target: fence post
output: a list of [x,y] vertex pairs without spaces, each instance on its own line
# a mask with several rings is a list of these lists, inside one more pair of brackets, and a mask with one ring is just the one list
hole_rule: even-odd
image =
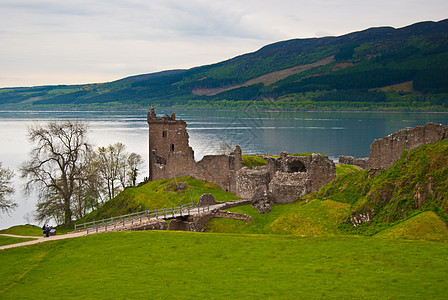
[[172,208],[172,216],[174,219],[174,205]]
[[158,209],[156,209],[156,216],[155,216],[157,220],[158,218]]

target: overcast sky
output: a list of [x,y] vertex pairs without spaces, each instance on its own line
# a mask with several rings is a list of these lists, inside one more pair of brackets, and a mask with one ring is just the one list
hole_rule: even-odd
[[0,0],[0,87],[107,82],[134,75],[172,69],[183,69],[218,62],[242,54],[255,51],[267,44],[289,39],[340,35],[373,27],[384,26],[401,27],[425,20],[439,21],[448,17],[448,1],[444,0],[379,0],[373,1],[351,0],[279,0],[273,1],[255,0],[55,0]]

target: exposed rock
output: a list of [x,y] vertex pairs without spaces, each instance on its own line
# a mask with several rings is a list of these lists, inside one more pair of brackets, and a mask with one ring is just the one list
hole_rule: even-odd
[[260,187],[251,199],[251,203],[252,207],[257,209],[259,214],[269,213],[271,210],[271,204],[273,204],[272,198],[268,193],[265,187]]
[[187,184],[182,182],[178,182],[176,186],[175,191],[183,191],[187,186]]
[[217,204],[216,200],[212,194],[204,194],[200,196],[197,207],[203,207],[205,206]]
[[363,223],[369,222],[376,214],[375,210],[370,208],[364,207],[364,208],[357,210],[353,211],[350,216],[349,219],[350,222],[355,228]]

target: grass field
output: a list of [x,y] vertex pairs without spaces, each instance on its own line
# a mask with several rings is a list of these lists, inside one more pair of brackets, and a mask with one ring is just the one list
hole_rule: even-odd
[[42,229],[40,227],[28,224],[26,225],[13,226],[7,229],[1,230],[0,229],[0,234],[8,234],[26,236],[34,236],[39,237],[43,235]]
[[446,299],[446,288],[448,284],[448,243],[412,241],[350,236],[315,237],[305,238],[288,235],[242,235],[184,232],[153,232],[128,232],[110,233],[45,243],[0,251],[0,299],[13,299],[97,298],[104,299],[138,298],[165,299],[222,298],[241,298],[245,299],[266,298],[284,299],[288,298],[381,299]]
[[13,244],[29,241],[34,239],[28,238],[12,237],[4,236],[0,236],[0,246],[8,245]]

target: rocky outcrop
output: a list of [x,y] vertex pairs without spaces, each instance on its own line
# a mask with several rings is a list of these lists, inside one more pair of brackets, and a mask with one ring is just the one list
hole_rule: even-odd
[[203,207],[211,205],[217,204],[216,200],[212,194],[204,194],[200,196],[197,206],[199,207]]
[[370,221],[377,213],[375,210],[367,207],[363,207],[365,208],[355,210],[352,212],[349,218],[350,223],[355,227],[356,227],[362,224],[362,223],[366,223]]
[[267,189],[264,187],[260,187],[254,195],[251,200],[251,206],[256,209],[260,214],[269,213],[271,210],[271,206],[273,203],[272,197],[268,194]]
[[369,168],[376,170],[385,170],[391,167],[401,156],[404,150],[408,151],[428,143],[433,143],[442,140],[448,140],[448,126],[433,123],[429,123],[423,126],[417,126],[412,129],[404,129],[399,131],[384,138],[374,141],[371,146],[371,150],[369,158]]

